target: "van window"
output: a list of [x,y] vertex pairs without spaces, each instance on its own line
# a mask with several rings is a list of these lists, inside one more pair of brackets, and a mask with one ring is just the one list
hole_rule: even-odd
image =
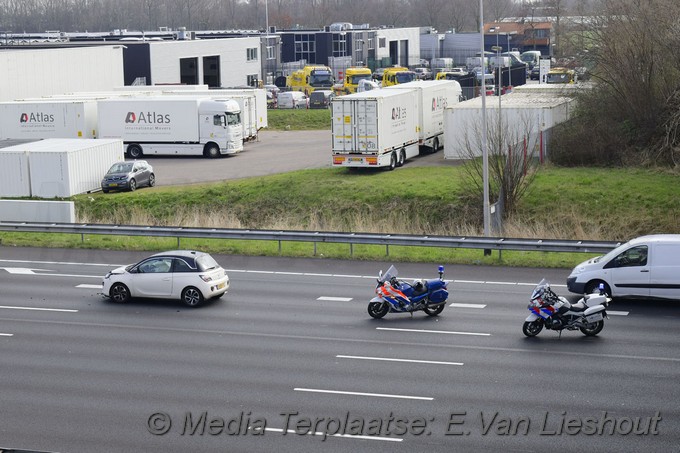
[[654,266],[680,266],[680,245],[670,244],[657,244],[655,251],[654,262]]
[[619,268],[624,267],[647,266],[648,246],[644,245],[640,246],[634,247],[627,250],[618,255],[603,268]]

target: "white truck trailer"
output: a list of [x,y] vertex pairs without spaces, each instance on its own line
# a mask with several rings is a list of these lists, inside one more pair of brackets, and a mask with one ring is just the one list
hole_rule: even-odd
[[444,143],[444,109],[459,103],[462,93],[462,89],[458,81],[452,80],[440,80],[426,81],[420,80],[388,87],[387,90],[415,90],[419,97],[418,122],[419,144],[420,152],[437,152]]
[[234,100],[222,101],[184,96],[149,96],[147,97],[125,98],[101,100],[97,102],[99,134],[99,138],[121,138],[125,145],[127,155],[132,158],[139,158],[143,155],[202,155],[208,157],[235,154],[243,150],[242,128],[239,105]]
[[407,159],[419,154],[419,139],[418,124],[420,104],[420,97],[417,91],[412,89],[396,90],[384,88],[337,97],[332,100],[332,167],[364,167],[368,168],[387,167],[391,170],[402,165]]
[[97,138],[97,113],[96,102],[83,100],[69,100],[43,99],[27,101],[12,101],[0,103],[0,139],[35,139],[58,138]]

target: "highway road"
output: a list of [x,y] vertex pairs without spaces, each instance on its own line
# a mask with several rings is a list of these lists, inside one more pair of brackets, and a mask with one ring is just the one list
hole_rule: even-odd
[[[445,266],[452,298],[440,317],[389,314],[382,320],[371,320],[366,311],[367,300],[372,297],[377,272],[391,263],[257,257],[215,256],[230,275],[232,288],[224,298],[193,310],[177,302],[138,300],[120,306],[97,295],[102,275],[111,268],[143,258],[144,253],[0,247],[0,447],[65,452],[350,452],[499,452],[566,451],[677,452],[680,444],[680,410],[678,406],[680,363],[679,334],[680,304],[636,301],[614,303],[600,336],[587,339],[579,332],[542,332],[535,339],[524,338],[521,330],[531,289],[543,276],[549,279],[557,293],[564,294],[567,270]],[[401,278],[435,278],[437,264],[398,264]]]

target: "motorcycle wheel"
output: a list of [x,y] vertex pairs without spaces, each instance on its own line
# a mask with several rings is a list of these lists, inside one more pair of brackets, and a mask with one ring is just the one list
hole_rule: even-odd
[[428,315],[433,317],[436,316],[442,312],[445,306],[445,303],[441,303],[441,304],[434,306],[427,305],[423,307],[423,311]]
[[529,337],[533,337],[539,334],[543,328],[543,323],[541,319],[536,320],[531,322],[525,322],[522,329],[525,336]]
[[601,332],[604,326],[604,322],[605,321],[601,320],[593,324],[589,324],[585,326],[580,327],[580,330],[584,335],[589,336],[594,336]]
[[368,304],[368,313],[372,318],[379,319],[385,316],[389,311],[389,307],[387,303],[379,302],[372,302]]

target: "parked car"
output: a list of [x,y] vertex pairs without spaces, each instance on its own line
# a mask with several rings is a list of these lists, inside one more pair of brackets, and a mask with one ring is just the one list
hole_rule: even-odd
[[139,187],[146,185],[150,187],[154,186],[156,181],[154,172],[152,167],[146,160],[139,160],[135,161],[123,161],[115,163],[107,172],[101,182],[101,189],[105,194],[112,190],[127,190],[134,191]]
[[115,269],[105,275],[103,279],[103,295],[115,302],[124,303],[135,297],[165,299],[178,299],[188,306],[193,307],[200,305],[204,300],[221,297],[226,293],[230,285],[229,278],[224,269],[207,253],[190,250],[177,250],[155,254],[137,263]]
[[529,72],[529,76],[530,80],[539,80],[540,76],[540,69],[538,65],[535,65]]
[[331,100],[335,95],[333,91],[329,90],[316,90],[312,92],[309,98],[309,109],[320,109],[329,108]]
[[280,92],[277,97],[277,107],[281,109],[294,109],[307,108],[309,101],[308,97],[301,91],[288,91],[284,92]]
[[416,77],[420,80],[432,80],[433,76],[432,72],[429,68],[423,67],[417,67],[412,70],[416,73]]

